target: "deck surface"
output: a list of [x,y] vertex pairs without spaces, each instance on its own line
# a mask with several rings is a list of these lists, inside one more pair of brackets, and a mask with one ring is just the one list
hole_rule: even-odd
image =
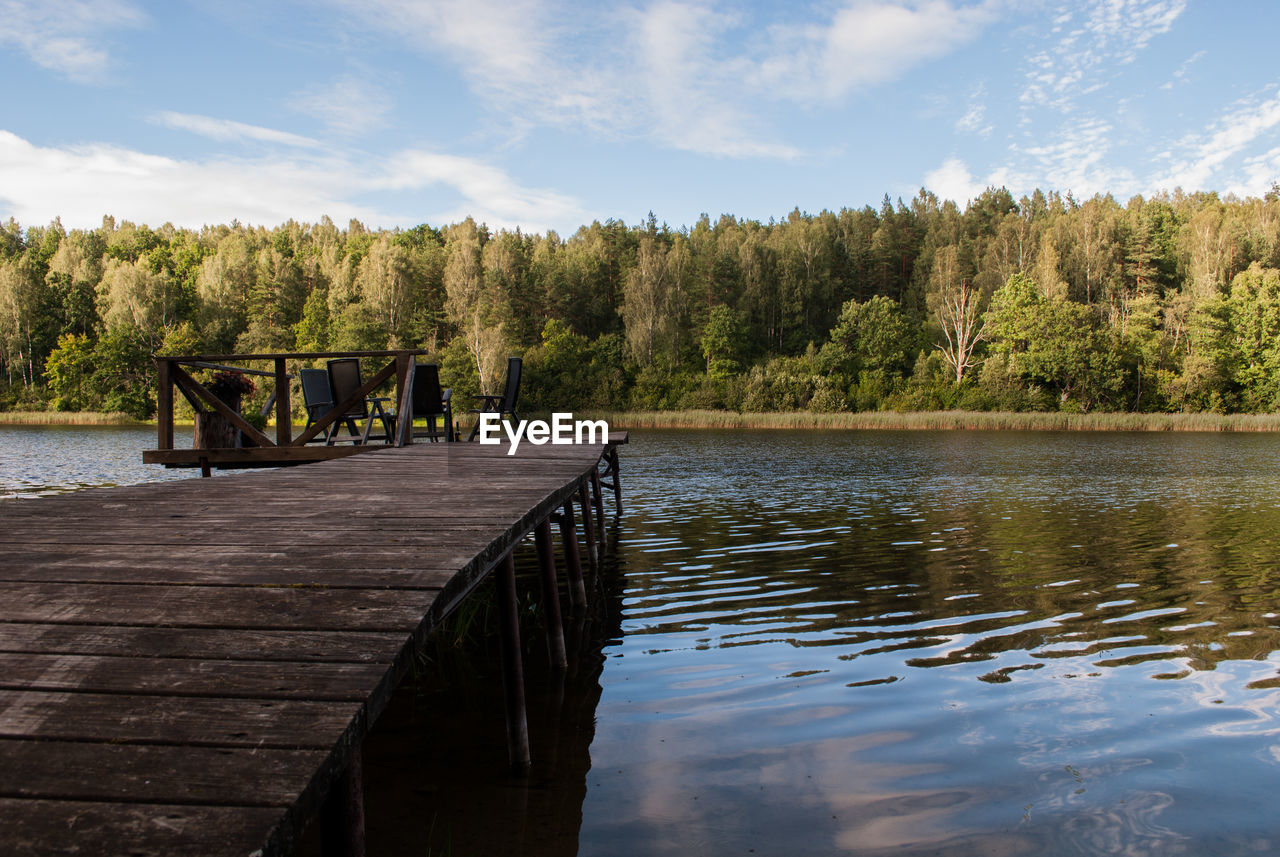
[[521,446],[517,456],[480,444],[419,444],[300,467],[0,502],[0,840],[5,854],[241,855],[287,853],[432,629],[514,544],[577,490],[578,479],[595,468],[602,446]]

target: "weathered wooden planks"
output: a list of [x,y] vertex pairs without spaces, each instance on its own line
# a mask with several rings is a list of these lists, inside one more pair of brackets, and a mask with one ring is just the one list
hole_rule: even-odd
[[100,855],[127,855],[131,857],[172,857],[177,854],[205,855],[220,854],[248,855],[259,848],[263,829],[268,829],[279,815],[279,808],[166,805],[158,803],[138,803],[0,799],[0,817],[3,821],[6,853],[10,857],[42,857],[71,854]]
[[475,444],[424,444],[283,470],[95,491],[0,505],[0,838],[9,854],[213,854],[284,853],[319,806],[432,627],[520,540],[577,494],[580,481],[595,469],[602,449],[522,446],[518,456]]
[[0,738],[128,743],[167,743],[181,746],[299,748],[327,749],[359,712],[360,704],[303,700],[235,699],[87,693],[82,691],[52,692],[0,690]]
[[261,631],[238,629],[163,628],[0,622],[0,652],[108,655],[129,658],[163,657],[174,658],[212,658],[230,661],[321,661],[339,663],[391,663],[406,636],[399,632]]
[[323,766],[329,750],[284,750],[259,748],[140,746],[107,743],[67,742],[59,745],[56,755],[32,741],[0,739],[0,767],[9,772],[5,779],[11,792],[0,797],[9,798],[157,803],[221,806],[287,807],[297,798],[291,784]]
[[0,599],[7,622],[53,621],[63,624],[97,624],[139,626],[171,626],[266,630],[296,628],[303,630],[402,630],[407,634],[416,628],[434,600],[435,590],[336,589],[325,587],[282,586],[262,587],[161,586],[124,584],[108,584],[0,582]]
[[362,702],[385,674],[387,668],[381,664],[241,662],[185,658],[125,657],[113,654],[83,655],[0,652],[0,690],[73,691],[83,693],[137,693],[159,696],[207,696],[223,698],[294,698],[330,701]]

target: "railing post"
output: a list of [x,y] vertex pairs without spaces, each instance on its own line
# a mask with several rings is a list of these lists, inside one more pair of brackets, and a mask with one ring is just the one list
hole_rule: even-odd
[[156,362],[158,377],[157,400],[157,427],[158,431],[157,449],[170,450],[174,448],[174,424],[172,376],[170,370],[170,361],[164,358],[157,358]]
[[528,769],[531,759],[527,722],[514,563],[512,554],[509,549],[501,560],[497,570],[498,617],[501,642],[503,685],[506,714],[509,760],[512,767],[519,770]]
[[393,443],[397,447],[402,447],[413,443],[413,386],[415,382],[416,364],[411,358],[402,366],[397,362],[397,383],[398,391],[396,436]]
[[290,396],[290,383],[285,358],[278,357],[274,360],[276,400],[275,404],[276,416],[276,445],[282,447],[289,445],[292,440],[291,407]]

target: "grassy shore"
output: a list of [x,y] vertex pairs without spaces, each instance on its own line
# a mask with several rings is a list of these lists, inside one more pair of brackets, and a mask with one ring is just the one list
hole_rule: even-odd
[[[822,413],[800,412],[778,413],[742,413],[727,411],[689,410],[685,411],[578,412],[576,418],[605,419],[615,431],[654,428],[725,429],[779,429],[994,430],[1121,431],[1280,432],[1280,414],[1246,414],[1226,415],[1210,413],[1187,414],[970,412],[966,411]],[[125,426],[154,425],[119,413],[67,412],[14,412],[0,412],[0,425],[40,425]]]
[[791,429],[994,430],[1111,431],[1226,431],[1265,432],[1280,431],[1280,414],[1259,415],[1094,413],[1084,414],[945,411],[926,412],[790,413],[742,413],[723,411],[692,410],[597,413],[577,416],[607,420],[614,430],[655,428]]
[[140,421],[121,413],[32,411],[0,411],[0,425],[21,426],[50,425],[107,426],[133,426],[148,425],[147,421]]

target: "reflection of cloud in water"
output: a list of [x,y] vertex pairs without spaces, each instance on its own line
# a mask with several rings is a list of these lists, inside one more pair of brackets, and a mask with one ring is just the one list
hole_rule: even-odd
[[1123,802],[1108,808],[1097,807],[1084,810],[1057,821],[1066,847],[1054,849],[1053,853],[1093,855],[1115,855],[1119,857],[1162,857],[1166,855],[1195,853],[1195,849],[1188,847],[1189,838],[1160,823],[1160,818],[1176,803],[1170,795],[1157,792],[1148,792],[1128,796]]
[[1195,715],[1198,720],[1204,720],[1203,735],[1220,737],[1269,736],[1280,734],[1280,689],[1249,687],[1259,675],[1274,674],[1274,667],[1249,661],[1243,662],[1232,662],[1219,663],[1213,671],[1195,672],[1177,681],[1189,701],[1193,700],[1199,708]]
[[580,853],[618,857],[717,857],[747,854],[972,857],[1255,853],[1276,838],[1269,794],[1280,754],[1275,713],[1280,710],[1280,625],[1274,612],[1274,556],[1280,548],[1280,447],[1272,438],[835,432],[831,434],[671,433],[651,442],[638,432],[628,450],[628,512],[619,531],[619,633],[610,635],[581,814]]

